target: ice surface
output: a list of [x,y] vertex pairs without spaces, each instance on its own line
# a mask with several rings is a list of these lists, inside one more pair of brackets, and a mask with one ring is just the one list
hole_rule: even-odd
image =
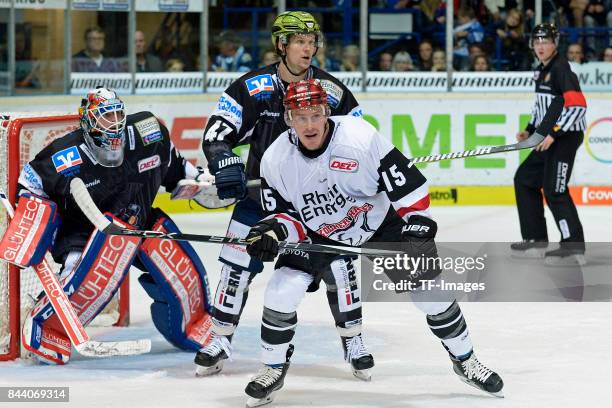
[[[500,373],[505,383],[505,400],[490,397],[460,382],[454,374],[446,353],[427,327],[423,315],[411,304],[389,303],[368,303],[364,305],[364,337],[376,361],[372,381],[366,384],[354,378],[342,357],[341,347],[323,291],[306,296],[298,312],[299,324],[294,342],[296,350],[283,388],[272,407],[450,407],[612,407],[608,386],[612,386],[612,308],[610,303],[471,303],[462,305],[479,359]],[[132,326],[126,329],[108,328],[92,329],[93,338],[106,340],[150,337],[154,348],[149,355],[103,359],[87,359],[74,355],[70,363],[64,367],[34,366],[23,360],[0,364],[0,386],[70,386],[70,403],[56,406],[85,407],[243,407],[246,400],[244,388],[259,366],[259,326],[264,286],[270,273],[269,268],[252,283],[248,303],[235,338],[233,361],[227,363],[221,376],[194,378],[193,354],[174,350],[155,330],[148,315],[149,299],[132,275]],[[520,237],[515,207],[433,207],[433,215],[439,222],[439,241],[514,241]],[[587,241],[609,241],[612,212],[610,207],[580,207]],[[174,217],[185,232],[223,234],[230,213],[179,215]],[[208,272],[213,292],[216,285],[219,269],[217,258],[219,246],[196,244]],[[551,240],[559,237],[550,218]],[[50,405],[21,403],[20,407]]]

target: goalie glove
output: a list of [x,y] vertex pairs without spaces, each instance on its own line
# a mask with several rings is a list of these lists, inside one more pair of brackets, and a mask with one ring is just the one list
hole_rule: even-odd
[[206,169],[198,167],[199,175],[194,179],[184,179],[179,181],[171,194],[171,200],[179,199],[194,200],[200,205],[205,208],[214,209],[226,207],[235,203],[236,199],[219,199],[215,182],[215,177]]

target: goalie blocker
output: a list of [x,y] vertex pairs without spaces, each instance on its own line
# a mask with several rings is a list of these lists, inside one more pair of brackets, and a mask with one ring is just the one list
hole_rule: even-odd
[[[139,277],[139,281],[154,301],[151,307],[152,318],[157,329],[174,346],[187,350],[197,350],[208,342],[210,323],[208,286],[205,269],[189,243],[156,239],[146,239],[142,242],[138,237],[108,235],[96,230],[92,235],[82,253],[74,251],[69,254],[64,264],[62,285],[82,323],[86,325],[100,312],[113,297],[133,263],[147,272]],[[23,346],[42,361],[55,364],[64,364],[68,362],[71,351],[71,344],[46,295],[42,296],[26,318],[23,329]],[[178,227],[162,212],[158,210],[153,216],[157,219],[154,229],[177,233]],[[127,228],[127,226],[111,215],[106,215],[109,219]]]
[[19,198],[15,214],[8,227],[0,243],[0,258],[21,268],[27,267],[38,264],[43,258],[48,248],[52,246],[56,232],[60,224],[59,216],[56,211],[57,207],[54,202],[27,192]]

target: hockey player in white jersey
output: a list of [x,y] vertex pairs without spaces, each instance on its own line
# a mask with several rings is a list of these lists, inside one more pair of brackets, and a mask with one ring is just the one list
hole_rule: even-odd
[[[326,93],[317,80],[311,79],[290,84],[284,99],[285,119],[290,127],[266,150],[261,163],[262,192],[261,199],[267,217],[252,227],[246,239],[251,240],[247,250],[251,257],[267,262],[274,260],[279,251],[278,241],[300,241],[310,239],[314,242],[338,245],[360,246],[367,242],[400,242],[410,256],[438,257],[434,239],[438,227],[429,212],[429,195],[425,177],[406,157],[364,120],[348,116],[330,117]],[[296,250],[285,250],[280,253],[265,293],[261,332],[262,368],[244,390],[250,396],[246,406],[256,406],[268,403],[282,386],[293,350],[291,343],[297,323],[297,309],[309,285],[318,278],[324,268],[333,268],[336,260],[328,255],[308,253]],[[466,322],[456,301],[439,293],[432,299],[432,291],[416,291],[409,294],[417,307],[425,313],[429,327],[448,352],[455,372],[463,381],[493,395],[501,396],[503,382],[500,376],[479,362],[474,353]],[[440,269],[418,270],[418,279],[439,279]]]

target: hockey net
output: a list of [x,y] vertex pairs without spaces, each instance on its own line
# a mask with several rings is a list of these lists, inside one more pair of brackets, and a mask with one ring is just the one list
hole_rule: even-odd
[[[78,115],[63,113],[2,113],[0,117],[0,188],[6,192],[12,203],[15,197],[19,173],[24,164],[33,159],[40,150],[56,138],[62,136],[78,127]],[[42,291],[42,287],[35,273],[31,268],[20,270],[0,260],[0,360],[11,360],[20,356],[20,337],[22,320],[26,313],[35,303],[36,299]],[[91,324],[104,325],[127,325],[129,321],[129,279],[126,279],[118,294],[97,319]],[[4,235],[8,222],[8,217],[4,208],[0,208],[0,237]],[[55,264],[55,271],[59,272],[59,266]]]

